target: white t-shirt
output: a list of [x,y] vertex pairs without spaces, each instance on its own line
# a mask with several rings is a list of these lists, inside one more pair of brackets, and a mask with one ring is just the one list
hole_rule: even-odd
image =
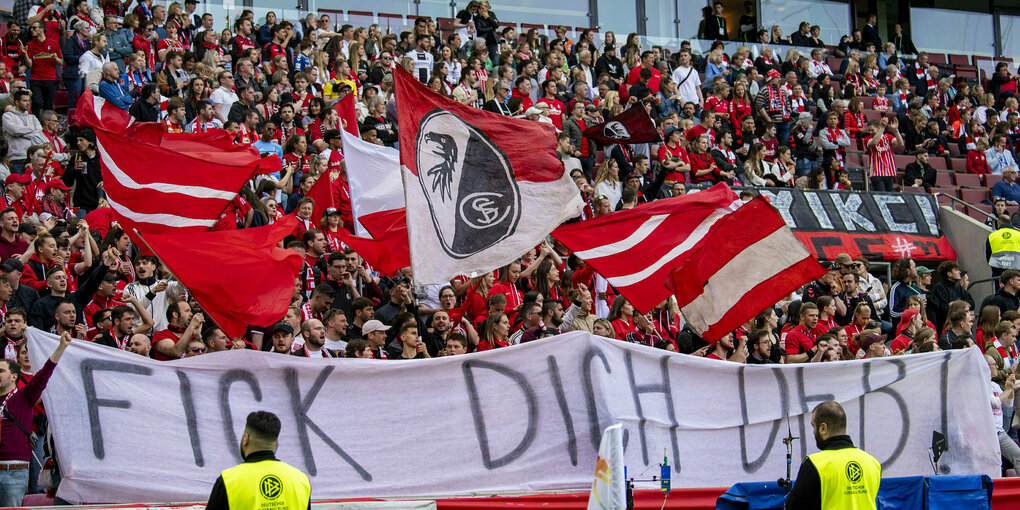
[[674,72],[672,76],[673,81],[678,84],[678,92],[684,103],[691,102],[698,104],[699,102],[698,89],[701,85],[701,80],[697,70],[692,67],[678,67]]
[[993,420],[996,426],[997,432],[1004,432],[1003,419],[1002,402],[999,398],[999,396],[1003,391],[999,385],[993,381],[989,380],[990,388],[990,399],[993,415]]
[[236,93],[221,86],[212,92],[208,100],[212,103],[217,116],[222,121],[226,121],[230,108],[234,102],[238,101],[238,97]]
[[331,340],[327,338],[324,343],[324,347],[327,349],[343,352],[346,348],[347,342],[343,340]]
[[434,57],[431,53],[424,51],[412,50],[404,55],[414,60],[414,76],[423,84],[427,83],[430,77],[434,63]]

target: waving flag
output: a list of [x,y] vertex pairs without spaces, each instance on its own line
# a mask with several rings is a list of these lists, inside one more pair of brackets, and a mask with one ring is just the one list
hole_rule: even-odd
[[400,129],[400,153],[407,210],[412,212],[407,219],[412,266],[416,281],[423,284],[442,284],[457,275],[486,272],[510,262],[542,242],[546,235],[565,220],[579,215],[583,206],[579,193],[556,154],[556,134],[551,125],[506,117],[466,106],[432,92],[399,67],[395,72],[395,79]]
[[674,292],[687,323],[707,340],[714,341],[748,321],[764,309],[773,305],[803,285],[820,277],[826,271],[792,232],[779,213],[763,197],[758,196],[715,224],[707,241],[681,266],[672,272],[667,286]]
[[601,145],[624,144],[652,142],[661,142],[661,137],[656,129],[654,122],[644,108],[638,105],[631,107],[602,123],[587,128],[583,133],[584,137],[590,138]]
[[587,221],[560,226],[551,234],[598,272],[640,312],[646,313],[671,295],[665,286],[671,271],[680,266],[694,253],[705,244],[720,220],[740,207],[741,203],[735,193],[725,184],[719,184],[707,190],[684,196],[654,201],[626,211],[615,212]]
[[341,125],[344,131],[356,137],[360,137],[355,108],[355,94],[349,93],[334,103],[333,107],[337,112],[341,120]]
[[365,228],[371,233],[372,238],[352,235],[346,231],[341,232],[341,240],[351,247],[373,267],[385,275],[392,275],[411,264],[409,250],[406,216],[404,209],[397,209],[373,214],[365,217]]
[[342,135],[352,210],[355,223],[355,233],[362,237],[368,237],[369,233],[360,220],[362,216],[404,208],[405,204],[404,194],[400,171],[399,152],[395,149],[367,142],[344,131]]
[[122,135],[96,129],[96,137],[103,175],[103,185],[108,201],[122,224],[129,231],[134,228],[144,232],[164,233],[177,232],[200,232],[210,229],[244,185],[259,169],[256,164],[230,166],[204,160],[158,146],[141,143]]
[[238,230],[191,233],[158,234],[141,233],[142,239],[194,296],[209,317],[215,321],[229,337],[241,337],[249,325],[266,326],[280,320],[286,314],[294,289],[294,276],[302,265],[301,257],[297,252],[277,247],[278,242],[295,229],[298,221],[291,215],[268,226]]
[[282,168],[282,161],[275,155],[264,159],[252,145],[234,144],[235,135],[222,129],[215,129],[205,133],[166,133],[160,123],[146,122],[136,122],[123,110],[106,102],[103,98],[94,96],[90,90],[86,90],[79,99],[78,106],[72,119],[73,124],[122,135],[130,139],[132,143],[138,143],[156,145],[172,151],[186,153],[191,157],[213,163],[235,166],[244,165],[254,165],[259,168],[258,173],[264,174],[280,172]]

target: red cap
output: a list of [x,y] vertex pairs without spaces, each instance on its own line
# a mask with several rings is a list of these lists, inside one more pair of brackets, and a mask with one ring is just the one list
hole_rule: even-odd
[[781,76],[780,72],[774,69],[771,69],[767,72],[766,77],[768,80],[772,80],[774,78],[780,78]]
[[52,179],[47,185],[47,191],[54,189],[54,188],[63,190],[64,191],[68,191],[71,189],[59,179]]
[[30,183],[30,178],[29,174],[17,174],[11,173],[5,180],[5,185],[9,185],[13,183],[18,183],[24,185]]

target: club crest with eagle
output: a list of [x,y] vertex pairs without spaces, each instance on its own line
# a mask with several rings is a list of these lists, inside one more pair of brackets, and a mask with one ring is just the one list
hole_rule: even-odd
[[520,193],[508,156],[484,132],[447,110],[434,109],[421,118],[416,139],[416,165],[419,183],[428,202],[433,224],[441,245],[448,255],[455,258],[465,258],[492,246],[515,232],[521,216]]

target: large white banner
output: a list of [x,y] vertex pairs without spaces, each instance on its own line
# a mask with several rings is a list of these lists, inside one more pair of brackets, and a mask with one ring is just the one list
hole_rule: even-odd
[[[313,498],[461,495],[560,489],[588,490],[603,428],[622,422],[628,475],[644,479],[656,474],[664,453],[669,456],[675,487],[728,486],[736,482],[776,479],[786,475],[784,438],[790,425],[795,441],[793,474],[804,456],[816,451],[809,413],[818,402],[833,399],[842,403],[848,413],[848,432],[855,442],[881,460],[884,477],[932,474],[928,453],[933,430],[946,434],[949,448],[939,467],[954,474],[999,474],[1000,455],[989,404],[988,369],[977,349],[865,361],[794,365],[748,366],[680,355],[576,332],[518,346],[471,355],[412,361],[314,360],[250,351],[209,354],[173,362],[158,362],[95,344],[74,341],[57,367],[43,396],[64,474],[58,496],[76,502],[202,501],[221,470],[240,462],[238,441],[250,410],[271,410],[283,421],[278,457],[311,475]],[[29,329],[31,364],[39,368],[58,343],[55,336]]]

